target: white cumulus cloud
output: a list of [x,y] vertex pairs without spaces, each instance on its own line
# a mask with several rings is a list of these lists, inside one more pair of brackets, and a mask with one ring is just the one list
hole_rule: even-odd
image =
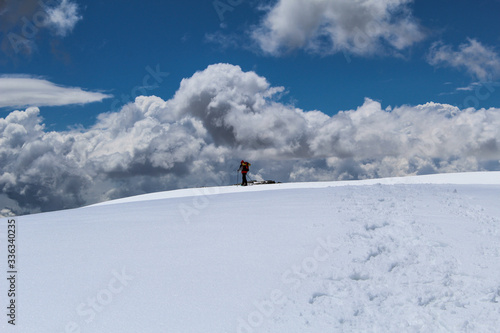
[[424,39],[424,33],[409,9],[412,0],[381,0],[377,1],[367,0],[354,1],[350,0],[315,0],[311,1],[289,0],[280,0],[270,8],[261,24],[253,30],[252,35],[264,52],[274,55],[297,49],[304,49],[316,53],[326,53],[347,52],[359,55],[367,55],[399,52]]
[[5,56],[14,57],[19,54],[30,55],[35,54],[38,48],[37,44],[46,37],[44,31],[50,31],[53,35],[50,37],[64,38],[72,32],[76,25],[83,17],[80,12],[80,8],[76,1],[72,0],[25,0],[21,1],[13,0],[0,1],[0,48]]
[[93,92],[85,91],[80,88],[60,86],[44,79],[37,78],[26,76],[0,76],[0,107],[14,107],[37,106],[59,106],[73,104],[83,104],[101,101],[112,96],[97,92]]
[[48,17],[48,25],[52,27],[57,35],[63,37],[72,31],[77,22],[83,18],[79,14],[79,8],[76,2],[72,2],[71,0],[63,0],[56,6],[47,8],[46,10]]
[[168,101],[154,96],[140,96],[119,111],[101,114],[92,128],[59,132],[46,132],[38,107],[12,112],[0,121],[0,202],[4,208],[24,212],[67,208],[123,196],[185,187],[232,184],[236,182],[236,170],[242,158],[252,163],[251,174],[252,178],[285,181],[304,181],[354,179],[461,171],[496,170],[500,169],[500,109],[459,109],[450,105],[433,103],[384,109],[379,102],[367,98],[357,109],[342,111],[332,116],[316,110],[307,111],[279,102],[279,96],[284,88],[271,86],[265,78],[251,71],[245,72],[240,67],[227,64],[215,64],[182,81],[176,94]]

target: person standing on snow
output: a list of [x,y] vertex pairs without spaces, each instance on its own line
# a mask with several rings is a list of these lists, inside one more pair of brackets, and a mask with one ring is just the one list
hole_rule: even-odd
[[242,160],[239,168],[238,171],[241,171],[242,175],[242,186],[246,186],[248,185],[246,176],[249,170],[249,168],[251,164]]

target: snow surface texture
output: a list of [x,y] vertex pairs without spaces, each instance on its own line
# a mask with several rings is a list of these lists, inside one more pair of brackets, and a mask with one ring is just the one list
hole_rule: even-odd
[[[53,333],[72,332],[170,332],[174,333],[225,332],[315,332],[497,332],[500,325],[500,206],[500,172],[491,172],[385,179],[349,182],[286,184],[182,190],[129,198],[73,210],[17,217],[18,273],[16,327],[10,326],[4,313],[0,322],[1,332]],[[2,271],[6,272],[7,219],[1,219],[0,227],[0,260]],[[0,302],[7,313],[7,280],[0,281]]]

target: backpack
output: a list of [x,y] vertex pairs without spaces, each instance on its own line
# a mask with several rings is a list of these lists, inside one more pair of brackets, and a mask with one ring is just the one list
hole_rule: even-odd
[[242,162],[241,165],[241,169],[243,172],[247,172],[249,171],[249,167],[251,164],[247,162]]

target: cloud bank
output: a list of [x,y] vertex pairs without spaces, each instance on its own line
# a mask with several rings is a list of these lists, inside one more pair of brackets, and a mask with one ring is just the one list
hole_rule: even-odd
[[454,106],[432,103],[383,109],[379,102],[367,98],[357,109],[342,111],[331,117],[319,111],[305,111],[279,101],[283,87],[272,87],[265,78],[229,64],[215,64],[182,81],[176,94],[168,101],[154,96],[141,96],[117,112],[101,114],[93,128],[60,132],[46,132],[38,107],[14,112],[0,120],[0,199],[4,207],[19,212],[28,212],[67,208],[123,196],[184,187],[231,184],[236,182],[236,170],[242,158],[252,161],[252,178],[273,179],[279,181],[305,181],[354,179],[461,171],[498,170],[500,162],[500,109],[459,109]]
[[276,55],[296,49],[304,49],[314,53],[330,54],[340,52],[346,52],[363,56],[386,53],[397,53],[424,39],[424,34],[418,23],[412,15],[409,6],[413,0],[381,0],[377,1],[365,0],[354,1],[350,0],[317,0],[313,1],[287,0],[279,0],[276,4],[268,9],[266,16],[260,25],[253,30],[252,37],[264,52],[272,55]]
[[80,88],[66,87],[59,86],[46,80],[27,76],[0,76],[0,107],[52,106],[58,106],[74,104],[84,104],[101,101],[112,96],[97,92],[89,92],[85,91]]

